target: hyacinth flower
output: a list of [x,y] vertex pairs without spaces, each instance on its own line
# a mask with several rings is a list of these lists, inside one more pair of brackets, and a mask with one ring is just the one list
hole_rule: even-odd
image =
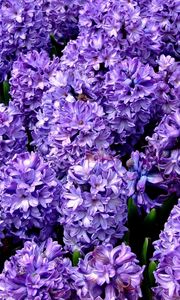
[[158,41],[160,47],[161,53],[164,53],[166,55],[170,55],[174,57],[178,60],[180,56],[179,50],[179,46],[178,44],[180,35],[179,34],[178,24],[179,2],[175,0],[167,0],[169,1],[161,0],[151,0],[147,8],[150,17],[149,21],[155,26],[157,31],[156,33],[159,37]]
[[41,99],[44,92],[48,90],[50,86],[49,77],[58,70],[58,66],[59,60],[56,56],[51,62],[47,52],[43,51],[39,53],[35,50],[31,50],[26,54],[20,54],[15,62],[14,61],[10,82],[11,88],[10,93],[14,103],[18,106],[23,113],[27,113],[27,112],[31,113],[38,108],[41,104]]
[[143,209],[147,212],[150,212],[151,209],[157,206],[160,206],[167,197],[168,193],[168,187],[165,183],[162,174],[154,167],[149,159],[145,154],[137,151],[131,153],[131,158],[127,162],[127,166],[129,171],[128,176],[129,196],[133,198],[137,206],[140,210]]
[[37,122],[33,128],[32,133],[33,139],[33,143],[41,154],[46,158],[57,171],[59,169],[66,172],[69,166],[73,165],[79,159],[84,157],[88,151],[96,151],[106,149],[113,141],[110,130],[107,123],[104,119],[104,112],[102,107],[95,102],[87,95],[81,92],[77,93],[72,91],[71,83],[77,84],[75,77],[72,81],[68,74],[61,71],[54,78],[53,75],[50,79],[52,86],[50,90],[43,96],[41,109],[37,115]]
[[180,89],[179,78],[180,74],[179,65],[180,67],[179,62],[176,61],[175,58],[169,55],[165,56],[163,53],[157,60],[158,66],[158,70],[159,80],[156,91],[156,96],[158,101],[155,102],[155,108],[156,114],[159,114],[159,119],[163,119],[161,118],[166,114],[170,114],[176,111],[180,106],[179,101]]
[[24,0],[20,1],[8,0],[2,0],[0,7],[0,34],[1,38],[0,45],[0,81],[5,79],[12,66],[13,61],[17,59],[18,55],[22,53],[26,53],[31,50],[38,50],[36,51],[45,50],[50,51],[51,46],[50,35],[54,35],[63,48],[69,39],[77,37],[78,32],[77,21],[79,8],[79,4],[74,1],[59,1],[55,0],[51,1],[47,0],[42,0],[28,1]]
[[180,199],[178,204],[174,206],[166,223],[162,232],[161,232],[159,237],[160,239],[154,242],[154,246],[155,250],[153,258],[154,260],[158,260],[159,264],[158,263],[157,269],[154,273],[156,283],[156,287],[154,289],[153,287],[154,297],[155,300],[175,300],[180,298],[180,238],[180,230],[179,232],[180,224]]
[[180,169],[180,149],[179,145],[180,133],[180,111],[179,109],[175,112],[164,116],[164,117],[157,127],[155,128],[154,133],[151,137],[147,137],[148,143],[147,154],[152,163],[156,165],[163,177],[165,183],[168,185],[169,193],[177,193],[179,196],[180,185],[179,187]]
[[77,164],[75,164],[68,170],[67,181],[63,184],[62,198],[60,210],[60,222],[64,228],[64,242],[67,248],[71,250],[77,250],[82,251],[93,246],[102,243],[110,243],[114,244],[118,239],[122,238],[126,229],[125,225],[127,218],[127,199],[128,195],[127,176],[126,169],[122,166],[121,161],[117,160],[106,153],[101,153],[90,154],[85,158],[80,160]]
[[29,239],[35,236],[44,239],[48,237],[51,232],[53,227],[57,220],[56,206],[58,205],[59,197],[59,184],[56,179],[54,171],[43,160],[37,153],[26,153],[16,154],[1,171],[1,176],[0,181],[1,185],[0,206],[1,222],[4,224],[5,230],[4,232],[5,236],[16,236],[22,239]]
[[103,92],[102,103],[106,116],[112,132],[116,136],[115,143],[125,144],[127,142],[133,146],[144,132],[144,127],[150,122],[153,117],[152,111],[156,98],[155,96],[158,77],[155,73],[152,67],[147,64],[142,64],[139,58],[136,57],[132,59],[130,57],[121,61],[121,62],[110,68],[104,77],[105,79],[102,88]]
[[4,164],[16,154],[26,150],[27,138],[23,124],[23,120],[24,118],[22,114],[12,102],[7,108],[4,104],[1,103],[0,106],[0,165]]
[[0,299],[5,300],[9,299],[16,300],[46,300],[44,299],[58,300],[79,299],[71,296],[72,289],[71,286],[71,281],[72,265],[70,259],[63,257],[64,253],[62,247],[56,242],[52,241],[52,239],[48,239],[48,240],[39,245],[32,241],[25,242],[24,247],[20,250],[17,251],[15,255],[5,262],[4,268],[0,276]]
[[77,276],[75,280],[75,285],[79,296],[81,300],[138,300],[142,295],[140,286],[142,279],[143,267],[138,266],[138,261],[135,254],[131,252],[131,248],[123,243],[121,245],[114,248],[109,244],[101,246],[97,246],[94,250],[86,255],[84,259],[80,259],[79,263],[78,268]]

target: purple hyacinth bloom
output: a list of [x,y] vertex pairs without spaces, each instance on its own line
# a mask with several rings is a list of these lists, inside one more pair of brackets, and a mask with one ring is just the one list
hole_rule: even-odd
[[[54,171],[43,160],[37,153],[22,153],[14,156],[12,160],[8,161],[7,166],[3,168],[1,179],[1,191],[0,200],[1,219],[6,225],[6,234],[18,236],[19,238],[26,239],[30,238],[37,233],[43,239],[49,235],[56,220],[56,206],[58,205],[59,195],[59,185],[56,179]],[[37,231],[34,231],[36,227]]]
[[164,230],[160,232],[159,240],[158,240],[153,243],[154,245],[155,251],[153,257],[153,258],[157,260],[161,259],[161,257],[172,251],[178,246],[180,245],[180,233],[179,229],[180,223],[180,199],[178,203],[178,204],[174,206],[167,221],[164,226]]
[[47,52],[43,51],[39,53],[34,50],[24,54],[20,54],[16,62],[14,62],[10,81],[11,87],[10,91],[12,98],[13,102],[23,113],[26,117],[28,116],[32,117],[41,105],[41,100],[44,92],[48,90],[51,86],[50,82],[50,78],[58,69],[59,58],[55,58],[51,61],[49,57]]
[[180,149],[179,145],[180,133],[180,111],[179,109],[175,112],[164,116],[164,117],[159,124],[155,129],[152,137],[147,137],[148,143],[147,154],[149,158],[152,162],[160,170],[164,180],[168,185],[171,192],[175,192],[179,195],[180,188],[179,184],[180,172]]
[[116,159],[105,153],[97,153],[87,155],[86,158],[82,159],[71,167],[68,172],[67,180],[64,184],[64,188],[62,192],[62,199],[60,213],[60,223],[62,223],[64,227],[64,242],[67,248],[72,250],[77,249],[81,251],[85,248],[102,243],[106,243],[110,242],[114,244],[118,238],[122,238],[126,229],[125,225],[127,218],[127,202],[128,192],[126,178],[126,171],[119,160]]
[[133,136],[132,140],[142,134],[144,126],[149,123],[149,122],[152,117],[151,112],[155,99],[155,94],[157,83],[157,76],[148,64],[143,65],[138,58],[129,59],[122,60],[121,63],[117,64],[106,73],[103,88],[103,95],[102,104],[112,131],[117,132],[118,136],[117,140],[124,144],[128,136]]
[[156,282],[158,286],[157,287],[153,289],[155,295],[154,299],[157,300],[176,300],[180,299],[180,245],[178,245],[174,250],[161,257],[161,259],[157,269],[154,274]]
[[163,230],[160,234],[160,239],[154,242],[155,251],[152,259],[160,261],[159,262],[157,269],[154,273],[155,278],[156,282],[156,286],[157,287],[153,288],[154,294],[154,299],[161,300],[174,300],[180,298],[180,230],[179,232],[180,224],[180,198],[178,204],[174,206],[166,223]]
[[25,242],[24,247],[20,250],[17,251],[15,255],[5,262],[4,268],[0,276],[0,298],[4,300],[6,299],[21,300],[43,300],[47,299],[56,300],[64,300],[71,299],[71,279],[70,275],[72,271],[71,261],[67,258],[63,258],[63,251],[61,246],[57,242],[53,242],[51,238],[39,246],[34,241],[30,242]]
[[37,0],[33,1],[23,0],[19,1],[9,0],[2,0],[0,6],[0,67],[0,81],[5,79],[12,66],[13,61],[17,58],[20,53],[26,53],[31,50],[35,50],[39,51],[43,49],[49,51],[51,46],[50,39],[50,35],[56,36],[55,37],[63,48],[70,38],[76,38],[78,32],[78,28],[77,24],[78,20],[79,8],[81,1],[51,0],[53,1],[45,0]]
[[23,126],[23,116],[17,108],[11,103],[10,103],[8,107],[1,103],[0,106],[0,164],[4,164],[17,153],[21,153],[21,152],[26,150],[27,138],[25,131],[25,129]]
[[159,39],[159,43],[161,47],[161,53],[163,53],[166,55],[172,55],[172,56],[177,58],[177,60],[180,56],[179,47],[179,39],[180,37],[178,25],[179,25],[179,12],[180,6],[179,1],[175,0],[152,0],[147,8],[148,11],[150,16],[150,22],[152,22],[156,28],[158,34],[160,38]]
[[49,35],[51,27],[46,16],[46,1],[41,0],[35,1],[28,1],[24,0],[20,1],[8,0],[2,0],[0,8],[0,16],[1,38],[0,46],[1,52],[0,59],[1,63],[5,66],[4,73],[0,75],[4,78],[9,70],[10,70],[12,62],[20,52],[26,52],[32,49],[48,49],[50,40]]
[[159,113],[161,119],[165,114],[169,114],[174,112],[179,108],[180,108],[179,100],[180,92],[180,85],[179,81],[180,73],[180,66],[178,62],[176,62],[174,58],[169,55],[168,56],[162,55],[161,55],[157,61],[159,69],[158,71],[159,77],[158,86],[157,84],[156,93],[157,101],[155,102],[155,106],[156,114]]
[[[136,151],[131,153],[131,158],[128,160],[127,165],[130,172],[128,173],[129,181],[128,179],[129,191],[129,196],[133,198],[136,204],[139,208],[143,208],[148,213],[153,207],[160,206],[166,195],[167,198],[168,191],[168,187],[164,184],[164,180],[162,175],[158,170],[154,168],[151,162],[147,156],[143,153]],[[158,189],[159,192],[158,196],[154,196],[152,191]],[[149,191],[151,193],[149,196]]]
[[[77,94],[71,91],[72,89],[68,83],[69,78],[64,72],[58,72],[58,78],[51,78],[52,88],[44,96],[42,100],[42,105],[41,109],[37,115],[38,122],[36,124],[33,129],[32,135],[35,142],[33,142],[41,153],[52,165],[56,169],[67,170],[68,167],[75,163],[77,159],[84,157],[89,150],[94,150],[105,149],[114,141],[110,135],[110,130],[104,117],[104,112],[102,107],[95,102],[91,102],[91,98],[82,92]],[[59,79],[63,78],[62,81]]]
[[79,265],[78,272],[83,275],[77,279],[76,285],[77,287],[77,292],[81,300],[89,299],[98,300],[138,300],[142,296],[140,286],[142,279],[143,267],[138,266],[138,261],[134,253],[132,253],[130,247],[123,244],[114,248],[109,244],[101,246],[97,246],[94,250],[86,255],[85,258],[80,260]]

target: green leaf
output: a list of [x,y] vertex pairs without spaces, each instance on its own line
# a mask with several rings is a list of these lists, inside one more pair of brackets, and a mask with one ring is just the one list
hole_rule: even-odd
[[142,264],[145,264],[146,266],[148,259],[148,250],[150,242],[150,238],[148,238],[146,237],[143,244],[141,258],[142,256]]
[[8,105],[7,104],[9,103],[9,99],[10,97],[9,92],[10,88],[9,83],[8,81],[4,81],[3,84],[3,92],[4,104]]
[[148,225],[153,225],[151,224],[155,223],[157,215],[156,209],[153,208],[147,216],[145,217],[144,222],[144,223]]
[[73,266],[77,266],[79,261],[80,256],[80,252],[78,251],[74,251],[73,254],[72,258],[73,264]]
[[133,218],[133,217],[138,215],[138,211],[133,199],[131,198],[129,198],[128,203],[128,214],[129,218]]
[[129,246],[130,240],[130,234],[129,230],[125,233],[124,238],[125,239],[123,239],[127,246],[128,244]]
[[148,267],[148,277],[151,288],[153,285],[154,287],[155,281],[153,273],[156,269],[157,267],[157,265],[155,261],[151,261]]

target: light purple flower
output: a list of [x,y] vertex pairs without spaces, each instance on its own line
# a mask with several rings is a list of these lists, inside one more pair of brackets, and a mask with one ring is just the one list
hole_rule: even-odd
[[77,278],[76,286],[79,287],[78,292],[77,292],[81,299],[104,300],[136,300],[142,296],[140,286],[142,278],[143,268],[139,266],[135,254],[132,253],[130,247],[123,244],[114,248],[109,244],[102,246],[98,246],[91,252],[86,255],[85,258],[80,260],[79,265],[78,272],[82,274],[82,278]]
[[25,129],[23,126],[23,116],[22,114],[13,103],[10,103],[8,107],[1,103],[0,106],[0,164],[4,164],[17,153],[21,153],[21,152],[26,150],[27,138],[25,131]]
[[125,231],[125,223],[127,219],[127,200],[128,194],[126,178],[126,170],[118,160],[105,153],[96,153],[93,155],[88,154],[86,158],[82,159],[71,167],[68,172],[67,180],[64,184],[64,188],[62,194],[62,203],[60,211],[60,221],[64,227],[64,241],[67,247],[71,249],[79,249],[80,251],[93,245],[110,242],[114,244],[118,238],[122,238]]
[[71,277],[72,267],[71,262],[68,258],[64,258],[62,247],[57,242],[53,242],[51,238],[39,246],[34,241],[30,242],[25,242],[24,247],[20,250],[17,251],[15,255],[5,262],[4,268],[0,276],[0,298],[3,299],[23,300],[27,299],[32,300],[41,300],[48,299],[57,300],[61,299],[64,300],[71,299]]
[[160,233],[159,240],[154,242],[155,251],[153,257],[154,260],[158,260],[159,262],[157,269],[154,273],[155,278],[156,282],[156,286],[153,290],[154,294],[154,299],[171,300],[179,299],[180,295],[180,230],[179,232],[180,224],[180,199],[178,204],[174,206],[166,223],[165,222],[164,230]]
[[51,94],[50,90],[43,98],[41,111],[37,115],[38,121],[34,127],[32,132],[34,143],[42,154],[57,170],[59,169],[66,170],[68,166],[72,165],[78,159],[86,155],[89,150],[105,149],[111,144],[113,140],[110,135],[110,130],[107,125],[107,123],[104,119],[104,112],[102,107],[96,103],[91,101],[88,96],[82,94],[73,96],[75,95],[70,91],[70,87],[66,82],[64,85],[56,89]]
[[[49,57],[47,52],[43,51],[39,53],[34,50],[24,54],[20,54],[17,60],[14,62],[13,67],[11,74],[10,85],[11,85],[10,92],[13,102],[25,116],[28,122],[30,121],[26,117],[35,118],[35,114],[41,105],[41,102],[43,94],[46,91],[51,87],[50,78],[58,69],[59,58],[55,58],[51,61]],[[35,120],[32,121],[35,122]],[[30,126],[30,124],[27,125]]]
[[26,238],[27,239],[36,234],[36,229],[38,237],[40,235],[43,239],[48,236],[57,220],[56,207],[58,205],[59,197],[59,185],[56,179],[54,171],[35,153],[24,153],[14,156],[12,160],[8,161],[7,166],[3,168],[1,179],[1,191],[0,200],[1,218],[6,225],[6,235],[15,235],[22,239]]

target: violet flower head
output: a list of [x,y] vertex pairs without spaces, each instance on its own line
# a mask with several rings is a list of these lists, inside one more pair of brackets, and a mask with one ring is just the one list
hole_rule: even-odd
[[43,51],[39,53],[34,50],[24,54],[19,55],[18,59],[14,62],[12,72],[12,76],[10,80],[11,88],[10,92],[12,97],[13,102],[26,116],[28,115],[32,116],[37,111],[41,104],[41,100],[44,92],[48,90],[51,85],[49,81],[50,76],[57,71],[59,59],[55,58],[51,61],[49,57],[47,52]]
[[90,154],[85,158],[81,160],[70,168],[68,172],[67,181],[64,185],[64,188],[62,194],[62,203],[60,211],[61,216],[60,221],[64,227],[64,242],[70,250],[78,249],[80,252],[84,249],[100,243],[106,243],[110,242],[114,244],[118,238],[122,238],[126,229],[125,225],[127,218],[127,198],[128,192],[126,178],[126,171],[121,162],[104,153],[95,153],[94,155]]
[[0,106],[0,164],[4,164],[17,153],[21,153],[21,152],[26,150],[27,138],[25,131],[25,129],[23,126],[23,117],[19,110],[11,103],[10,103],[8,107],[1,103]]
[[83,4],[83,1],[79,0],[78,1],[74,0],[70,1],[64,0],[56,0],[50,1],[46,0],[48,9],[47,10],[47,14],[48,20],[51,26],[53,35],[56,41],[57,43],[58,41],[59,46],[63,48],[69,40],[72,40],[77,38],[79,32],[78,25],[79,10],[81,6],[81,1]]
[[77,280],[76,284],[79,288],[77,293],[82,300],[88,299],[99,300],[138,300],[142,296],[140,286],[142,279],[143,267],[138,266],[138,261],[134,253],[132,253],[130,247],[123,244],[114,248],[109,244],[98,246],[91,252],[87,254],[83,260],[80,260],[79,265],[78,272],[82,274],[82,279]]
[[34,127],[32,132],[34,143],[45,158],[57,169],[65,170],[80,158],[84,157],[89,150],[93,150],[106,149],[112,142],[111,133],[104,118],[104,112],[102,107],[96,103],[91,101],[88,96],[81,94],[83,93],[77,94],[70,91],[70,87],[66,81],[64,76],[64,86],[57,88],[51,93],[51,90],[43,96],[42,107],[37,116],[38,121]]
[[63,251],[61,246],[57,242],[53,242],[51,238],[39,246],[34,241],[30,242],[25,242],[24,247],[20,250],[17,251],[15,255],[5,262],[4,268],[0,276],[0,298],[3,300],[8,299],[19,300],[17,299],[26,300],[26,299],[33,300],[41,300],[48,299],[57,300],[61,299],[64,300],[71,299],[71,280],[70,275],[72,268],[71,261],[68,259],[63,257]]
[[154,59],[155,55],[159,53],[159,47],[160,49],[159,40],[160,38],[156,31],[157,25],[151,26],[148,14],[144,14],[143,9],[142,11],[137,1],[126,1],[109,0],[111,1],[99,0],[94,1],[90,0],[84,5],[80,11],[79,17],[79,21],[80,33],[83,32],[94,33],[99,30],[105,35],[110,38],[113,44],[118,51],[120,56],[124,57],[128,55],[132,57],[137,56],[141,57],[142,60],[146,61],[152,57]]
[[20,52],[26,52],[32,49],[49,49],[49,35],[51,27],[46,16],[46,1],[41,0],[35,1],[28,1],[24,0],[20,1],[6,0],[1,1],[0,12],[1,41],[0,46],[1,50],[0,61],[4,65],[3,72],[0,77],[0,80],[4,78],[9,70],[10,70],[12,62]]
[[160,170],[165,182],[169,187],[169,191],[171,187],[171,192],[176,192],[179,196],[180,187],[179,183],[180,177],[180,149],[179,145],[180,133],[180,111],[179,109],[175,112],[164,116],[164,117],[157,127],[155,128],[154,133],[151,137],[147,137],[148,143],[147,154],[149,158],[158,168]]
[[180,226],[180,198],[178,203],[172,210],[166,224],[165,224],[164,229],[160,234],[160,239],[154,242],[155,251],[152,259],[160,261],[159,262],[157,269],[154,273],[155,278],[156,282],[156,286],[153,290],[154,294],[154,299],[161,300],[174,300],[179,299],[180,295],[180,234],[179,230]]
[[180,298],[180,281],[179,277],[180,271],[180,245],[174,248],[174,249],[162,257],[159,264],[157,269],[154,274],[157,285],[158,286],[153,289],[155,295],[154,299],[157,300],[176,300]]
[[106,73],[105,77],[105,81],[103,85],[103,93],[102,106],[103,106],[112,131],[117,133],[117,140],[124,144],[128,136],[135,138],[142,134],[144,126],[149,123],[150,119],[152,118],[151,113],[151,109],[154,104],[155,98],[155,93],[157,82],[157,76],[154,72],[152,67],[147,64],[143,65],[137,57],[132,59],[130,58],[121,61],[121,63],[117,64]]
[[160,36],[159,43],[161,47],[161,53],[175,57],[178,59],[180,57],[179,46],[180,35],[179,32],[179,12],[180,6],[179,1],[175,0],[167,0],[169,1],[161,0],[152,0],[149,4],[148,9],[150,17],[150,22],[152,22],[156,28],[157,31],[159,36]]
[[50,36],[51,34],[57,40],[62,48],[69,40],[77,37],[78,33],[78,28],[77,24],[78,22],[79,6],[82,1],[75,1],[55,0],[51,1],[47,0],[39,0],[31,1],[23,0],[19,1],[9,0],[2,0],[0,7],[0,38],[1,36],[0,45],[0,81],[5,79],[12,66],[13,61],[17,58],[20,53],[26,53],[31,50],[35,50],[39,51],[43,49],[49,51],[51,47]]
[[156,114],[159,114],[161,120],[164,115],[165,114],[169,114],[174,112],[179,108],[180,108],[179,100],[180,94],[180,83],[179,79],[180,75],[180,65],[179,63],[175,61],[174,57],[173,57],[169,55],[165,56],[166,55],[161,55],[158,59],[157,61],[159,69],[158,71],[159,79],[158,84],[156,90],[156,94],[157,100],[155,103],[156,109]]
[[180,245],[180,233],[179,229],[180,223],[180,198],[178,204],[174,206],[167,221],[164,226],[164,230],[160,232],[159,240],[158,240],[153,243],[155,250],[153,257],[154,259],[159,260],[168,253],[172,251],[179,245]]
[[129,191],[129,196],[133,198],[136,204],[139,208],[143,208],[147,213],[153,208],[161,205],[163,201],[167,196],[168,192],[168,188],[165,184],[162,176],[158,169],[154,168],[152,164],[148,159],[149,159],[145,154],[138,151],[134,151],[136,152],[132,152],[131,157],[128,161],[127,164],[130,172],[128,173],[129,181],[128,179]]
[[1,179],[1,192],[0,199],[1,219],[6,223],[6,228],[5,235],[17,236],[22,239],[27,239],[36,235],[43,239],[49,235],[56,221],[57,216],[56,209],[59,199],[59,185],[56,179],[54,171],[48,166],[38,154],[34,153],[22,153],[14,156],[13,159],[8,162],[6,167],[3,168]]

